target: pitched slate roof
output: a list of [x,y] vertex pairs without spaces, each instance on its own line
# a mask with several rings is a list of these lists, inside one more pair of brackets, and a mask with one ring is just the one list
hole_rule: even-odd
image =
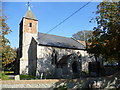
[[71,38],[64,37],[60,36],[53,35],[41,33],[39,31],[38,36],[38,44],[40,45],[44,45],[56,47],[66,48],[79,49],[85,49],[85,46],[80,43],[77,41]]
[[27,10],[27,11],[24,17],[27,18],[37,20],[37,19],[34,14],[33,14],[31,10]]

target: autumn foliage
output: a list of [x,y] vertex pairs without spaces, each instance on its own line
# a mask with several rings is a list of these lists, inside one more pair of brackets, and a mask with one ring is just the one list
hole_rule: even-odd
[[97,22],[97,27],[94,28],[93,37],[89,40],[90,41],[88,42],[92,44],[88,44],[88,47],[87,48],[89,53],[91,53],[97,56],[101,55],[108,61],[119,61],[120,63],[120,1],[111,1],[107,2],[107,0],[102,2],[97,6],[97,10],[98,9],[96,13],[98,15],[95,19]]
[[7,36],[11,31],[9,27],[8,26],[5,21],[6,21],[6,17],[2,16],[0,16],[0,24],[1,22],[0,26],[0,30],[1,28],[0,33],[1,33],[0,36],[1,45],[0,50],[2,54],[1,57],[2,55],[2,68],[5,69],[7,65],[13,63],[11,62],[15,61],[16,55],[16,50],[12,49],[9,44],[10,44],[10,41],[6,38],[6,34]]

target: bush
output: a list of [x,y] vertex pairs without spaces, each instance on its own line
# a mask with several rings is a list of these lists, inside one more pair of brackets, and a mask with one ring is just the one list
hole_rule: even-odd
[[39,79],[35,76],[29,75],[20,75],[20,80],[28,80],[35,79]]
[[58,87],[58,90],[67,90],[67,85],[64,84],[64,85]]
[[5,80],[9,80],[8,75],[4,75],[6,74],[3,72],[1,73],[0,74],[0,79]]

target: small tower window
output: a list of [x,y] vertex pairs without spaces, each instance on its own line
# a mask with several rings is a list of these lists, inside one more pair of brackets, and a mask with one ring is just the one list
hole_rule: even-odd
[[29,23],[29,27],[32,27],[32,23]]

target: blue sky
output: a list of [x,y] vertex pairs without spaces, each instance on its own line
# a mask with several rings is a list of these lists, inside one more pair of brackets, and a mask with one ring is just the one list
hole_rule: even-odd
[[[78,9],[87,3],[88,2],[31,2],[31,9],[32,11],[39,21],[39,27],[38,25],[39,32],[45,33],[51,29],[66,18]],[[55,29],[48,34],[50,34],[62,36],[67,37],[72,37],[73,34],[79,32],[77,31],[86,30],[91,30],[97,25],[94,22],[90,23],[89,22],[91,18],[95,18],[96,14],[94,12],[98,9],[96,8],[99,3],[100,2],[91,2],[91,3],[87,5],[87,6],[80,10],[80,11],[70,18],[65,22]],[[27,2],[3,2],[3,14],[8,18],[6,22],[12,31],[7,37],[10,40],[11,44],[12,47],[16,47],[17,48],[19,44],[19,24],[22,18],[25,14],[27,10]]]

